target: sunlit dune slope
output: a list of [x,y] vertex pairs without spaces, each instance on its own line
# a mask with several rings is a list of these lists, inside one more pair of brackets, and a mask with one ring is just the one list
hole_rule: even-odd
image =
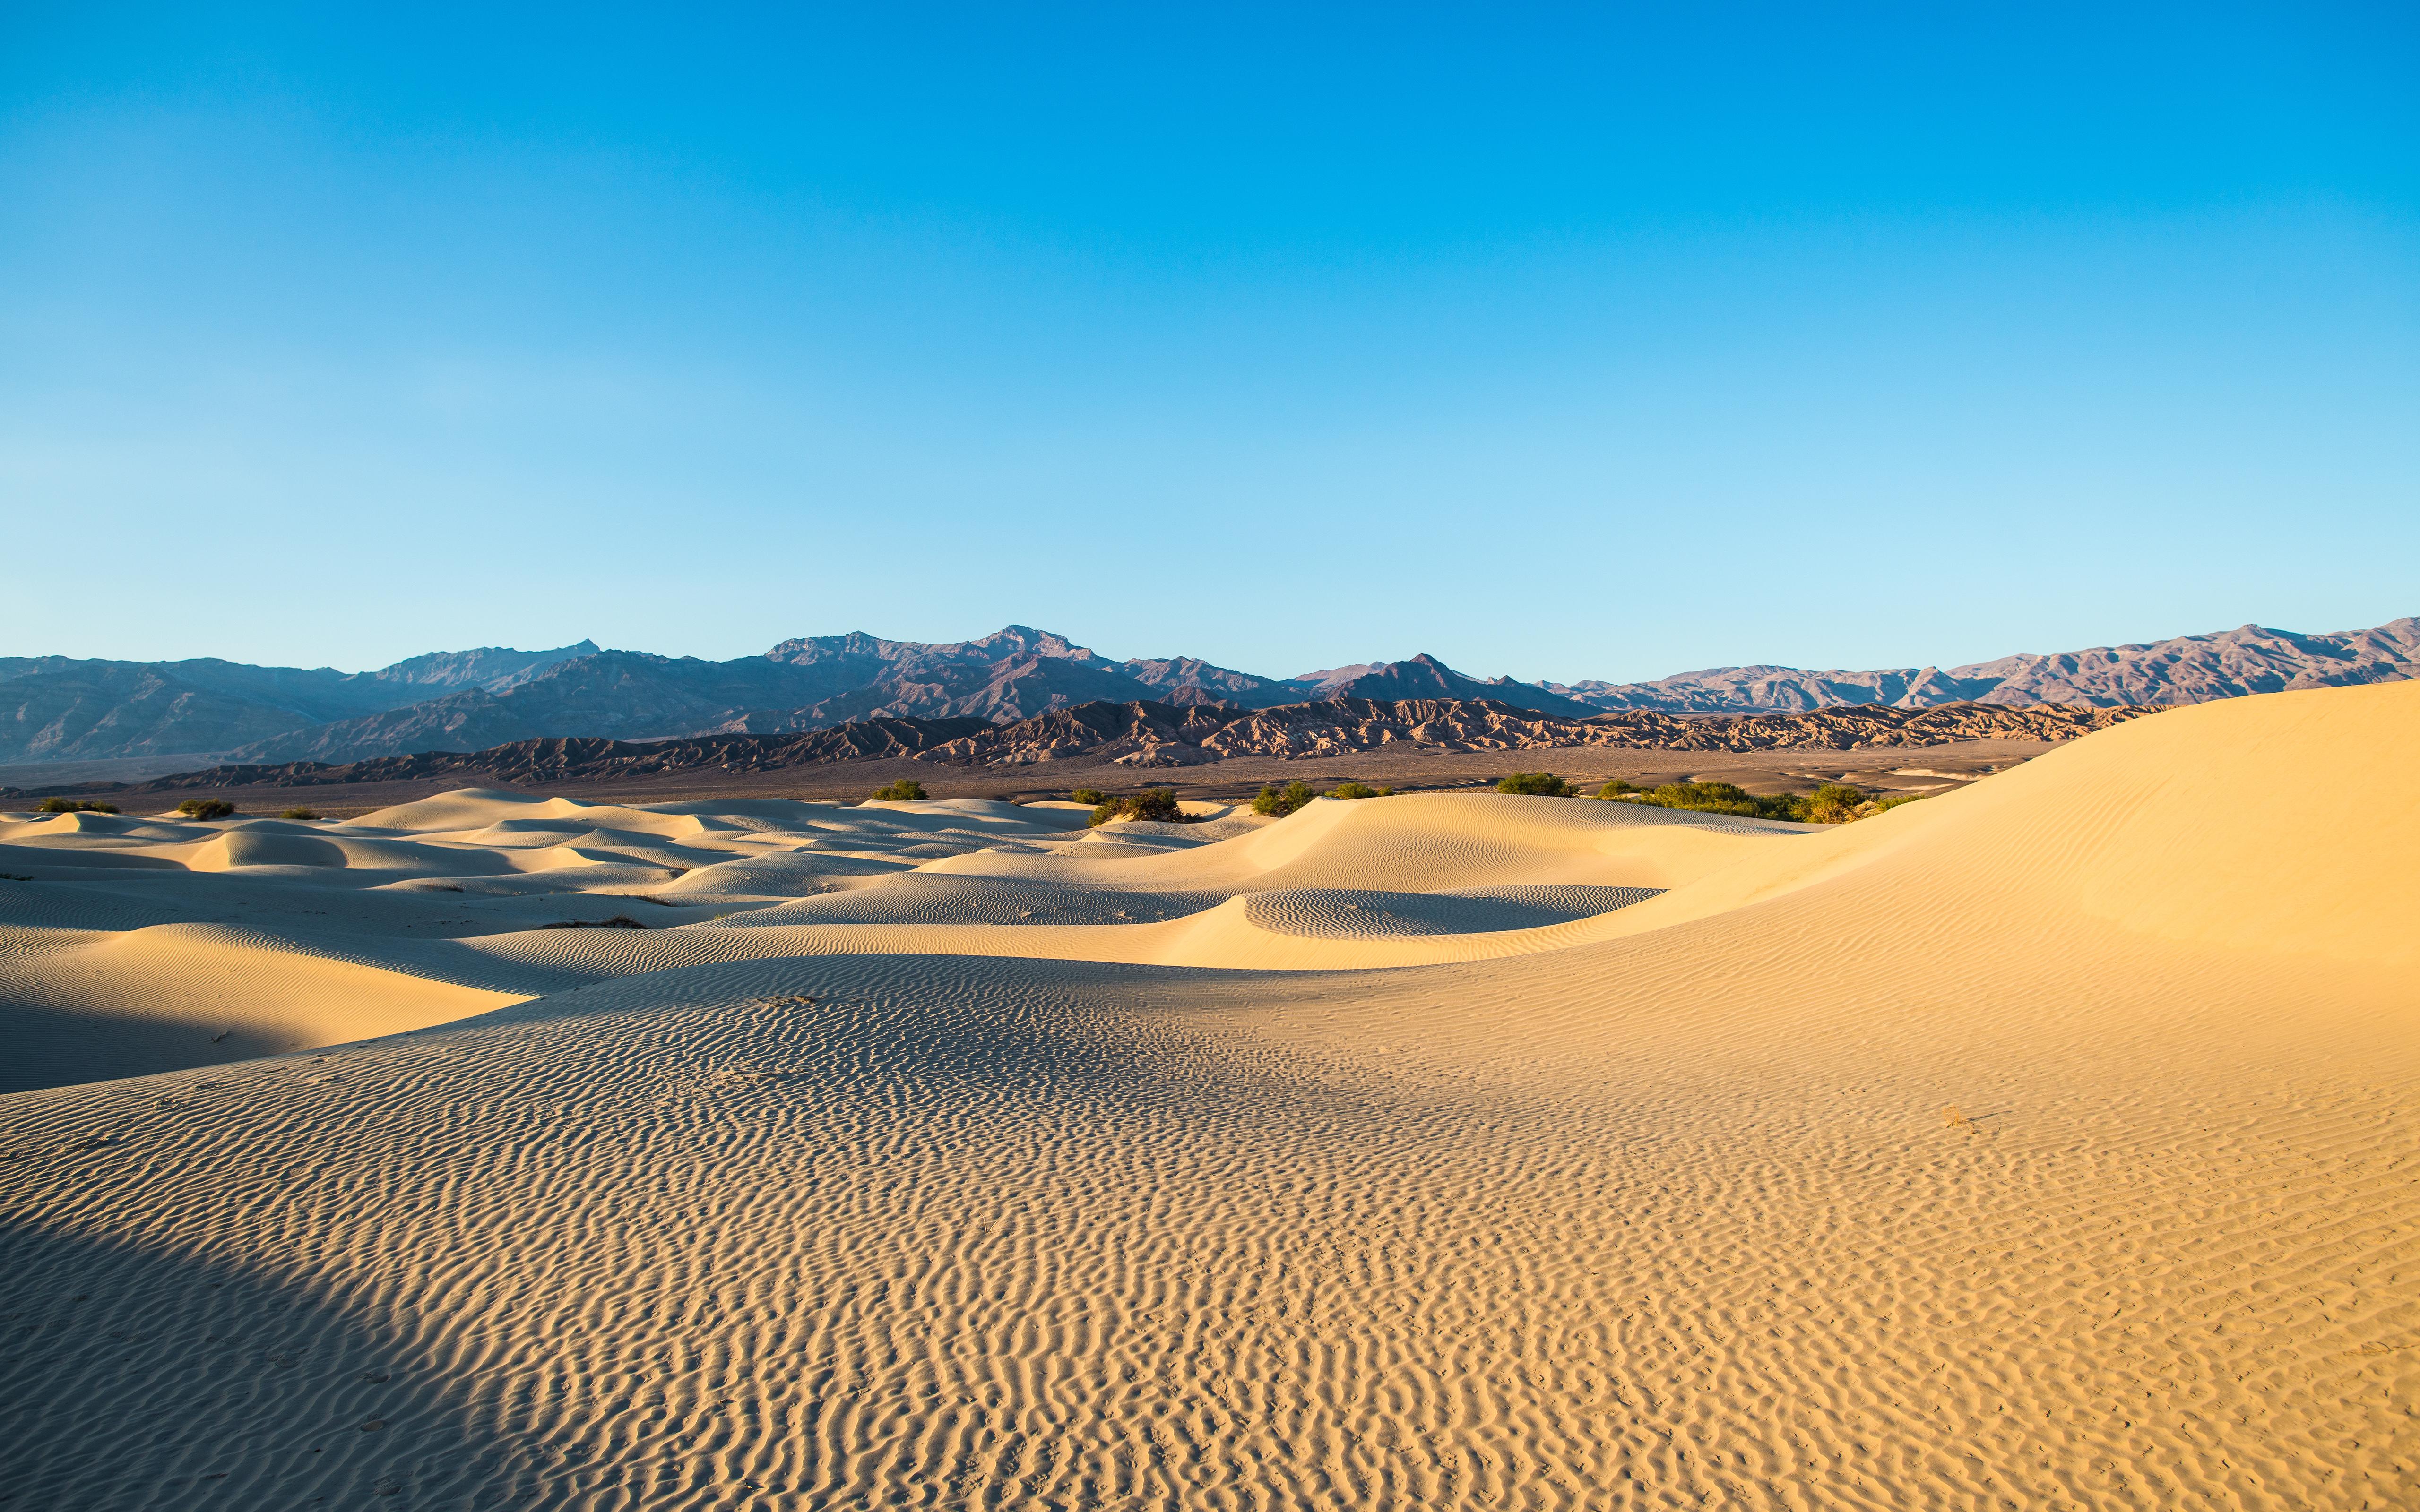
[[74,949],[0,958],[8,969],[10,1075],[40,1085],[89,1081],[118,1074],[128,1061],[173,1065],[225,1059],[370,1038],[468,1017],[527,996],[435,980],[301,949],[273,935],[215,925],[177,923],[89,937]]
[[2280,695],[2173,710],[2072,744],[1985,782],[1793,845],[1743,853],[1738,861],[1606,925],[1628,933],[1722,913],[1825,881],[1871,871],[1870,885],[1897,887],[1914,905],[1937,887],[1992,915],[2018,909],[2099,920],[2170,939],[2396,966],[2420,962],[2419,804],[2404,797],[2420,715],[2413,687],[2397,684],[2359,689]]
[[[1957,794],[1820,834],[1710,824],[1613,804],[1481,796],[1332,804],[1212,843],[1107,844],[1055,816],[932,806],[739,815],[705,868],[595,867],[620,903],[560,872],[322,887],[306,871],[61,870],[25,887],[112,906],[127,945],[197,926],[134,924],[143,906],[362,909],[345,947],[426,982],[517,981],[527,999],[445,1026],[325,1052],[8,1097],[0,1142],[18,1348],[0,1362],[18,1430],[0,1450],[0,1482],[39,1504],[700,1506],[2401,1507],[2420,1486],[2420,997],[2412,965],[2420,686],[2395,685],[2216,703],[2132,722]],[[663,823],[455,795],[357,838],[457,847],[514,815],[637,835]],[[12,971],[100,948],[69,922],[8,924]],[[536,909],[658,911],[672,928],[536,931]],[[672,889],[726,866],[765,891]],[[827,844],[862,872],[808,870]]]

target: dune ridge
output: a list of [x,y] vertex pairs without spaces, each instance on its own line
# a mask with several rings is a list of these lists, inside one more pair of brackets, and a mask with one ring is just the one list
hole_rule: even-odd
[[[392,1495],[396,1504],[766,1505],[2389,1507],[2419,1489],[2420,1140],[2419,812],[2399,769],[2420,733],[2420,687],[2400,684],[2211,702],[2116,726],[1948,795],[1825,830],[1588,801],[1445,794],[1092,830],[1073,805],[597,805],[470,790],[330,825],[18,819],[1,825],[0,887],[0,1010],[13,1037],[70,1017],[116,1075],[0,1098],[9,1305],[24,1342],[0,1367],[21,1431],[0,1452],[0,1482],[39,1505],[283,1505]],[[163,1024],[192,1039],[238,1010],[313,1046],[275,1057],[200,1049],[155,1074]],[[212,999],[182,949],[226,963]]]

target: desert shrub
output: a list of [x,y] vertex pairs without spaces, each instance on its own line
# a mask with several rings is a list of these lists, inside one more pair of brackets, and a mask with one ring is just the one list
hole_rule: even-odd
[[876,791],[872,796],[872,801],[897,802],[926,800],[928,795],[919,780],[903,777]]
[[1142,790],[1126,800],[1128,815],[1133,818],[1159,822],[1175,822],[1184,816],[1174,789],[1155,787]]
[[307,808],[296,807],[283,810],[278,817],[286,820],[298,821],[314,821],[321,818],[317,812]]
[[574,930],[588,929],[617,929],[643,930],[649,927],[627,915],[617,915],[600,921],[566,920],[545,923],[536,927],[543,929]]
[[197,820],[213,820],[231,816],[237,811],[235,806],[224,799],[186,799],[178,804],[176,811],[181,815]]
[[1253,811],[1260,814],[1281,817],[1292,814],[1308,804],[1317,795],[1308,784],[1297,779],[1290,782],[1282,789],[1265,784],[1252,803]]
[[1380,790],[1356,781],[1347,781],[1331,790],[1327,796],[1338,799],[1352,800],[1368,798],[1381,795]]
[[1754,795],[1731,783],[1714,781],[1688,781],[1664,784],[1644,792],[1634,791],[1630,800],[1678,810],[1766,819],[1797,820],[1803,818],[1807,799],[1798,795]]
[[1108,794],[1096,789],[1084,787],[1074,790],[1070,795],[1070,800],[1077,803],[1098,806],[1109,801]]
[[1566,780],[1551,773],[1514,773],[1497,783],[1497,792],[1526,795],[1574,796],[1577,791]]
[[1155,787],[1114,798],[1104,798],[1095,808],[1089,824],[1097,826],[1121,818],[1160,823],[1197,823],[1202,816],[1185,814],[1173,788]]
[[1601,799],[1615,799],[1637,794],[1640,790],[1625,779],[1616,779],[1606,783],[1595,795]]
[[42,800],[38,811],[52,814],[60,814],[83,811],[88,811],[114,814],[120,811],[116,805],[104,801],[91,800],[79,800],[56,797]]
[[1601,792],[1600,796],[1614,796],[1671,809],[1805,823],[1838,824],[1870,816],[1922,795],[1904,795],[1879,800],[1851,785],[1830,782],[1820,784],[1812,795],[1751,795],[1732,784],[1715,781],[1667,783],[1644,792],[1633,789],[1626,794]]
[[1871,813],[1879,813],[1907,803],[1916,801],[1930,795],[1922,793],[1903,793],[1873,799],[1869,806]]

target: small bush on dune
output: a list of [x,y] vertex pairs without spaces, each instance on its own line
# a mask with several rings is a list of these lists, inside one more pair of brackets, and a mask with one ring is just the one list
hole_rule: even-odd
[[1354,800],[1369,798],[1383,795],[1381,790],[1355,781],[1347,781],[1331,790],[1327,796],[1338,799]]
[[1613,799],[1637,794],[1641,791],[1626,780],[1616,779],[1605,784],[1595,795],[1601,799]]
[[1173,788],[1155,787],[1114,798],[1105,798],[1096,806],[1089,823],[1094,827],[1121,818],[1159,823],[1196,823],[1201,816],[1185,814]]
[[1630,801],[1689,811],[1720,813],[1743,817],[1786,820],[1801,820],[1807,801],[1803,795],[1786,794],[1762,796],[1750,794],[1733,784],[1716,781],[1688,781],[1664,784],[1643,792],[1634,790],[1627,795]]
[[540,924],[537,928],[555,930],[613,929],[644,930],[649,927],[627,915],[617,915],[606,919],[597,921],[577,920],[564,920]]
[[1126,800],[1127,813],[1132,818],[1156,822],[1175,822],[1184,817],[1180,803],[1173,789],[1155,787],[1142,790]]
[[876,791],[870,801],[890,802],[921,801],[928,799],[926,790],[915,779],[902,778]]
[[322,817],[308,808],[296,807],[283,810],[278,817],[286,820],[296,821],[315,821]]
[[1520,795],[1575,796],[1577,791],[1570,782],[1551,773],[1514,773],[1497,783],[1497,792]]
[[1853,786],[1835,782],[1821,783],[1811,795],[1752,795],[1732,784],[1714,781],[1667,783],[1642,792],[1626,784],[1609,784],[1598,795],[1679,810],[1804,823],[1840,824],[1872,816],[1925,795],[1906,794],[1879,798]]
[[1070,795],[1070,800],[1077,803],[1096,806],[1109,801],[1107,794],[1099,790],[1087,787],[1075,789]]
[[54,797],[42,801],[38,811],[49,814],[60,814],[84,811],[116,814],[119,812],[117,806],[104,801],[91,800],[80,800]]
[[178,805],[176,811],[181,815],[197,820],[216,820],[233,815],[237,811],[233,803],[217,799],[187,799]]
[[1317,795],[1308,784],[1297,779],[1290,782],[1282,789],[1265,784],[1252,803],[1253,811],[1260,814],[1280,817],[1290,815],[1308,804]]

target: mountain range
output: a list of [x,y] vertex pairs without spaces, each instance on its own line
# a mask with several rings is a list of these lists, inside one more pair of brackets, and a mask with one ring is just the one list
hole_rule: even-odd
[[1632,710],[1684,715],[1790,713],[1859,704],[1916,710],[1962,703],[2111,707],[2186,703],[2242,694],[2420,677],[2420,619],[2406,617],[2368,630],[2311,635],[2249,625],[2215,634],[2052,655],[2018,655],[1962,667],[1816,671],[1773,666],[1713,669],[1641,683],[1535,684],[1463,674],[1431,656],[1267,678],[1186,656],[1113,661],[1056,634],[1014,625],[983,639],[947,643],[892,641],[861,633],[788,640],[757,656],[717,661],[600,648],[590,641],[537,652],[493,647],[423,656],[369,672],[260,667],[211,658],[152,662],[0,656],[0,763],[192,754],[253,764],[348,763],[433,750],[473,751],[525,741],[569,737],[645,740],[712,735],[791,734],[883,719],[970,719],[1001,726],[1091,703],[1256,710],[1347,700],[1482,702],[1562,720]]

